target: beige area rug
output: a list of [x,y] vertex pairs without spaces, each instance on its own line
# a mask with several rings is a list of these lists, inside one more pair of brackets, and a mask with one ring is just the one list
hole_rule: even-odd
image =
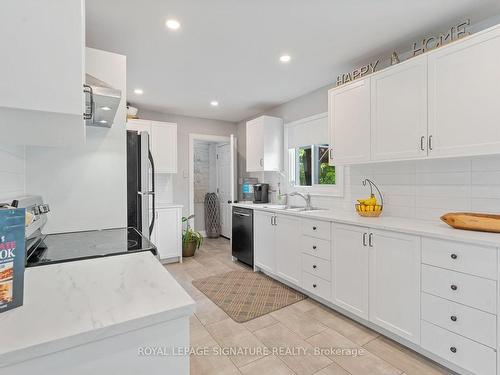
[[202,292],[225,312],[235,321],[241,323],[245,322],[292,304],[307,298],[305,295],[279,282],[272,279],[261,273],[246,271],[232,271],[226,273],[192,281],[192,284]]

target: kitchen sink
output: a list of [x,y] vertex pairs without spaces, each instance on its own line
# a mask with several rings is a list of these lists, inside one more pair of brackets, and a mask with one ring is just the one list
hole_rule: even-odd
[[325,209],[313,207],[309,209],[305,208],[307,207],[297,206],[291,206],[287,208],[284,208],[284,210],[289,211],[299,212],[303,212],[320,211]]

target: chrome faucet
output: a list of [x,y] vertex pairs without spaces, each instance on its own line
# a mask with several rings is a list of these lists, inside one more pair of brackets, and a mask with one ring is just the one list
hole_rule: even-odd
[[293,193],[289,193],[288,196],[299,196],[303,198],[305,200],[306,204],[306,209],[307,211],[312,210],[311,199],[311,195],[308,193],[304,195],[304,194],[297,192],[291,192]]

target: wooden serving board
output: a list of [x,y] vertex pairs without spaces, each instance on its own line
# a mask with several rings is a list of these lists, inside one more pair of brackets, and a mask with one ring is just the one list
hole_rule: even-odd
[[476,231],[500,233],[500,215],[485,214],[477,213],[472,213],[458,212],[456,213],[448,213],[442,216],[441,219],[443,221],[454,228],[459,229]]

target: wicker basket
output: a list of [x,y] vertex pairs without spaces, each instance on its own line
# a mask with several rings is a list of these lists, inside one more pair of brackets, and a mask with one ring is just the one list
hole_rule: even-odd
[[377,211],[361,211],[361,207],[360,203],[355,205],[357,213],[361,216],[366,217],[377,217],[381,215],[383,208],[383,206],[381,205],[377,205],[373,207],[377,207],[381,208]]

